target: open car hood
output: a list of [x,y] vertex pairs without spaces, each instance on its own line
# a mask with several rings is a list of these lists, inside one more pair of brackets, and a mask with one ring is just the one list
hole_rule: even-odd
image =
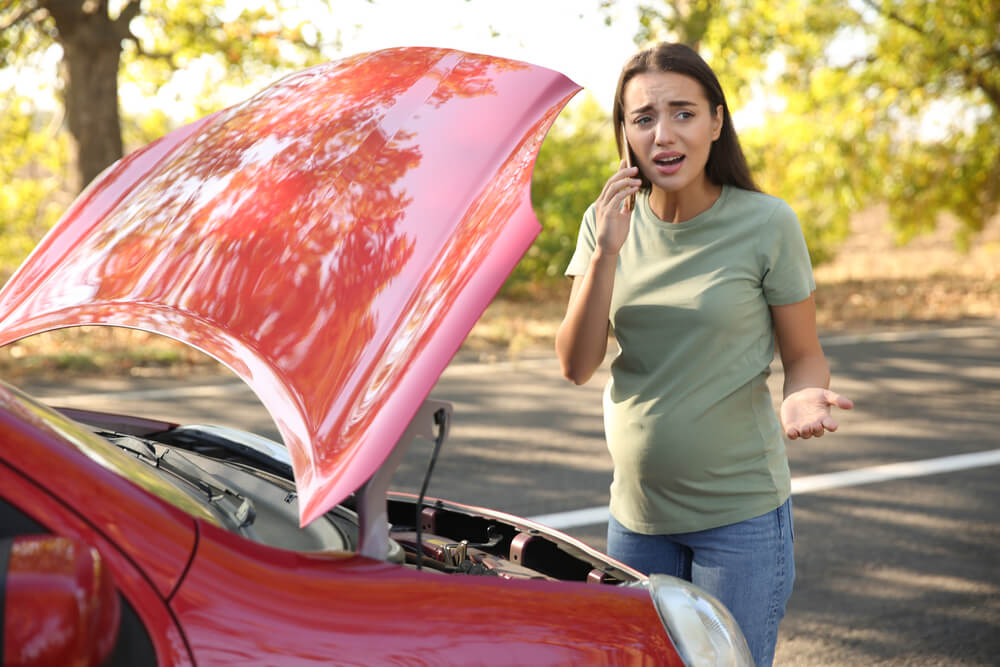
[[479,316],[541,228],[530,205],[530,178],[539,146],[556,115],[579,87],[559,73],[520,62],[441,49],[400,48],[355,56],[291,74],[245,102],[181,128],[118,161],[88,187],[0,292],[0,344],[52,329],[83,325],[117,325],[158,333],[192,345],[222,362],[251,386],[273,418],[288,448],[299,492],[300,518],[303,526],[352,493],[379,468]]

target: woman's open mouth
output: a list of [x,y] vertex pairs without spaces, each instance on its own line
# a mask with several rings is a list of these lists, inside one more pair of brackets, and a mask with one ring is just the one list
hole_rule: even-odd
[[658,171],[664,174],[672,174],[679,170],[685,159],[685,155],[676,153],[667,155],[661,154],[654,157],[653,161]]

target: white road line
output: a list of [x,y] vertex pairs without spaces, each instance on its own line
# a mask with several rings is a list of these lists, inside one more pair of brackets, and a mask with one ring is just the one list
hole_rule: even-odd
[[[951,471],[995,465],[1000,465],[1000,449],[908,462],[889,464],[854,470],[800,477],[792,480],[792,494],[797,495],[887,481],[939,474]],[[609,514],[606,505],[591,508],[534,516],[531,520],[558,530],[564,530],[608,522]]]
[[799,494],[907,478],[931,475],[958,470],[995,465],[1000,465],[1000,449],[907,462],[889,464],[854,470],[800,477],[792,480],[792,494]]
[[[792,494],[802,494],[892,480],[936,474],[952,471],[1000,464],[1000,449],[989,451],[910,462],[895,463],[868,468],[802,477],[792,480]],[[98,395],[103,398],[117,400],[157,400],[186,396],[207,397],[237,394],[249,390],[243,382],[232,382],[224,384],[193,386],[104,393],[99,391],[72,395],[39,397],[48,404],[69,403],[91,399]],[[997,335],[1000,327],[953,327],[953,328],[917,330],[823,337],[821,341],[824,346],[850,345],[869,342],[896,342],[932,339],[987,336]],[[607,522],[609,514],[606,506],[602,506],[530,517],[533,521],[561,530]],[[444,372],[453,376],[514,369],[547,368],[555,361],[548,357],[541,358],[535,357],[490,363],[470,362],[455,362]]]
[[532,521],[557,530],[565,530],[585,526],[607,523],[610,515],[608,507],[606,505],[590,508],[528,517]]

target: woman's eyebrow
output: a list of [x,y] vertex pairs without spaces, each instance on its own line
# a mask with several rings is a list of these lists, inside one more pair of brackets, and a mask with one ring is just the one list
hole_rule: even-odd
[[653,104],[647,104],[643,106],[633,109],[628,112],[630,116],[631,115],[645,113],[655,110]]
[[[667,103],[667,105],[672,108],[683,107],[696,107],[697,103],[692,101],[682,100],[672,100]],[[647,104],[640,107],[633,109],[628,112],[629,115],[648,113],[655,110],[655,105],[651,104]]]

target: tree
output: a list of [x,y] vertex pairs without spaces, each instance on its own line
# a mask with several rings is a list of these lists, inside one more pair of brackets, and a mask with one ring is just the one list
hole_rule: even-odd
[[53,196],[59,189],[59,182],[64,176],[68,147],[64,135],[59,133],[50,120],[34,114],[28,100],[12,94],[9,98],[0,98],[0,177],[0,279],[1,283],[9,276],[9,267],[15,266],[31,249],[37,240],[56,220],[72,197]]
[[[290,65],[300,67],[320,60],[322,48],[336,43],[303,15],[293,0],[266,0],[236,13],[227,9],[225,0],[207,0],[186,3],[161,0],[0,0],[0,67],[16,66],[55,43],[62,47],[61,92],[77,164],[77,188],[82,187],[123,154],[122,129],[118,94],[119,78],[124,72],[148,90],[163,84],[173,72],[199,58],[208,57],[221,64],[229,78],[248,80],[266,70]],[[287,17],[303,17],[292,25]]]
[[951,213],[963,223],[957,241],[965,246],[1000,209],[1000,5],[993,0],[716,0],[640,3],[640,27],[636,40],[641,45],[666,38],[695,44],[720,76],[734,111],[753,101],[767,105],[758,123],[739,129],[749,159],[766,190],[787,198],[798,212],[819,260],[828,254],[834,242],[846,235],[849,214],[872,204],[888,201],[892,222],[901,241],[934,228],[941,213]]
[[531,287],[551,285],[563,279],[563,273],[575,249],[578,229],[584,212],[600,193],[606,180],[615,170],[618,160],[609,116],[588,93],[579,102],[573,101],[556,120],[543,143],[534,168],[531,197],[534,210],[542,225],[542,231],[514,271],[505,288],[507,294],[514,295]]

